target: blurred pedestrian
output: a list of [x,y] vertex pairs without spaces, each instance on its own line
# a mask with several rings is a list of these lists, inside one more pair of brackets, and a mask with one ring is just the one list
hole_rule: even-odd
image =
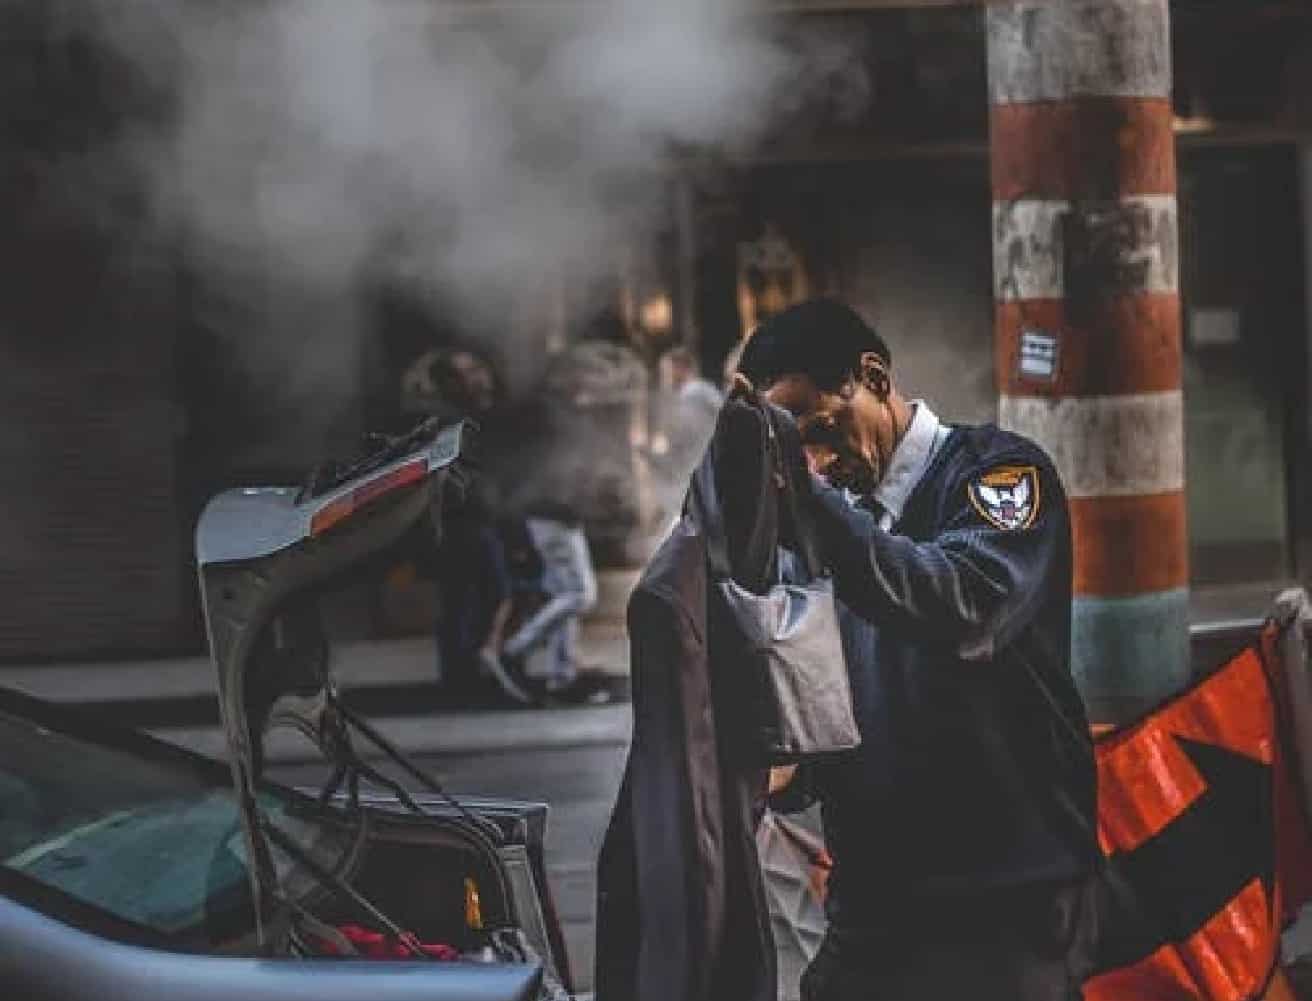
[[[575,511],[561,503],[543,502],[531,507],[522,523],[522,542],[510,541],[506,550],[512,554],[511,566],[520,569],[509,633],[501,647],[498,667],[514,681],[548,701],[592,701],[604,695],[603,679],[595,672],[580,672],[578,662],[579,617],[596,606],[597,582],[581,520]],[[523,544],[531,545],[532,555],[518,555]],[[522,571],[526,567],[538,574],[536,581]]]
[[701,456],[714,428],[723,399],[722,391],[701,375],[695,356],[686,346],[676,346],[666,353],[663,360],[665,376],[672,391],[671,405],[665,428],[671,462],[687,465],[689,474]]
[[460,509],[448,515],[442,545],[438,553],[436,578],[439,606],[435,631],[439,657],[439,672],[443,689],[456,697],[480,696],[487,681],[494,682],[505,696],[520,704],[533,701],[528,691],[502,670],[497,654],[504,629],[512,609],[512,580],[508,571],[503,542],[498,528],[492,491],[484,485],[472,489]]
[[659,433],[648,446],[647,457],[653,475],[660,521],[664,522],[681,508],[691,474],[699,461],[712,435],[723,399],[722,391],[701,375],[694,354],[686,347],[676,346],[662,357],[662,381],[668,390]]
[[[513,583],[503,539],[498,489],[488,477],[477,477],[460,509],[449,514],[443,544],[438,556],[436,572],[439,605],[436,633],[443,689],[461,697],[480,696],[490,682],[500,695],[522,705],[534,701],[526,686],[505,671],[498,655],[505,630],[513,610]],[[427,371],[432,404],[447,418],[470,418],[481,425],[489,421],[503,400],[500,382],[490,359],[469,347],[435,350]],[[476,462],[487,454],[490,444],[476,432],[472,443]]]

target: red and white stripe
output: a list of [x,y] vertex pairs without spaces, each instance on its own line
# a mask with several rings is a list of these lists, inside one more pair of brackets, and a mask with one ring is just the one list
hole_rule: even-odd
[[[1002,424],[1038,442],[1053,457],[1071,500],[1075,557],[1074,668],[1096,715],[1124,714],[1169,692],[1188,677],[1187,566],[1177,216],[1167,0],[1048,0],[990,6],[988,13],[996,321],[995,358]],[[1056,364],[1050,376],[1037,377],[1019,364],[1026,331],[1056,338]]]

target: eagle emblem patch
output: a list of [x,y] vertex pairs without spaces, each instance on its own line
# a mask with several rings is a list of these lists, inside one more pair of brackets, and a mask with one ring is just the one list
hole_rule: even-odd
[[1032,466],[998,466],[986,472],[970,482],[968,492],[972,504],[984,519],[993,526],[1005,530],[1027,529],[1036,517],[1039,505],[1039,481],[1037,469]]

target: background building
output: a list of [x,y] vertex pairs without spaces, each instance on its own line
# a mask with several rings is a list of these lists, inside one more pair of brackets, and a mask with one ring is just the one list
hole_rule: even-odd
[[[762,141],[713,159],[680,149],[644,181],[665,194],[662,233],[595,250],[607,279],[582,285],[545,260],[539,280],[475,316],[420,278],[397,288],[393,273],[361,281],[348,300],[259,260],[238,261],[241,282],[222,280],[185,226],[161,227],[152,211],[167,161],[142,172],[139,136],[178,112],[169,80],[188,55],[161,42],[159,60],[145,67],[61,15],[69,5],[8,5],[0,38],[0,290],[0,369],[5,375],[0,456],[8,485],[0,505],[0,658],[15,660],[187,649],[200,642],[190,563],[190,530],[206,496],[227,485],[294,478],[322,456],[350,451],[359,432],[405,420],[403,380],[427,351],[455,344],[481,344],[499,365],[510,401],[531,401],[541,389],[557,408],[557,454],[579,453],[588,428],[602,427],[609,470],[591,494],[593,531],[608,559],[632,558],[619,536],[644,532],[641,492],[645,413],[626,358],[650,373],[657,350],[676,341],[694,345],[713,379],[740,338],[760,317],[805,294],[834,293],[854,303],[893,343],[899,378],[952,420],[990,420],[995,412],[986,73],[982,11],[969,5],[898,8],[853,2],[769,14],[766,30],[786,39],[798,31],[842,40],[843,59],[826,88],[774,116]],[[1276,581],[1307,579],[1312,562],[1309,366],[1312,194],[1312,12],[1304,2],[1179,2],[1172,6],[1180,179],[1190,540],[1197,615],[1229,615],[1261,607]],[[606,399],[594,392],[607,357],[623,390]],[[235,349],[264,343],[279,364],[258,365]],[[367,337],[330,336],[345,325]]]

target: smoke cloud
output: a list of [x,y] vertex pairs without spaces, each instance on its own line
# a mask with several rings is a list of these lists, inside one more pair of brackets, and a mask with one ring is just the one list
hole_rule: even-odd
[[507,308],[554,278],[579,287],[613,271],[619,248],[638,246],[669,218],[661,172],[680,153],[741,153],[817,95],[841,91],[860,104],[865,80],[857,62],[835,36],[753,15],[750,0],[614,0],[510,9],[494,16],[467,4],[414,0],[231,2],[62,0],[68,21],[93,29],[169,95],[171,110],[164,120],[129,134],[121,152],[148,176],[158,225],[178,232],[216,305],[214,320],[256,373],[279,380],[283,392],[321,395],[337,380],[353,377],[369,321],[362,313],[361,290],[372,281],[408,285],[418,295],[438,298],[470,328],[504,326]]

